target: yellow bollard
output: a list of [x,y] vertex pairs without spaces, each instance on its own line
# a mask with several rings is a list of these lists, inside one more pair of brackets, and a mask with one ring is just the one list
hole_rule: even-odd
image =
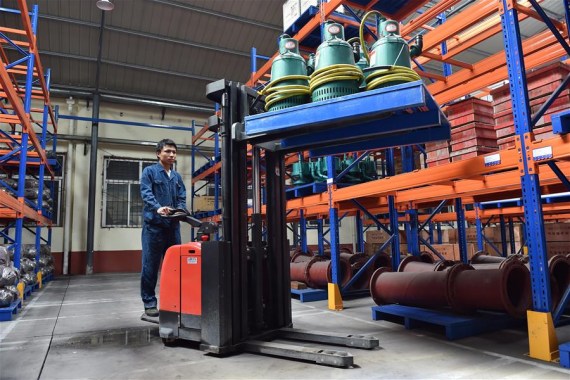
[[328,283],[328,307],[330,310],[334,310],[338,311],[343,310],[343,305],[339,287],[337,284],[332,283]]
[[23,282],[21,281],[20,281],[17,286],[17,289],[19,293],[19,297],[22,301],[24,298],[24,288],[25,286]]
[[43,284],[42,279],[42,274],[43,273],[39,272],[37,274],[37,281],[39,289],[41,289]]
[[549,312],[540,312],[528,310],[527,313],[527,318],[529,342],[529,356],[536,359],[547,361],[552,361],[559,358],[558,343],[551,313]]

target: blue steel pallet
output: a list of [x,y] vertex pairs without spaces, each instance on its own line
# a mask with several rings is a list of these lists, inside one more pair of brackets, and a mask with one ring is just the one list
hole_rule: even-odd
[[21,303],[22,303],[21,299],[16,299],[18,300],[14,301],[7,307],[0,308],[0,321],[11,321],[14,315],[18,314],[17,313],[19,308],[21,308]]
[[31,295],[34,290],[34,285],[26,285],[24,289],[24,300],[31,296]]
[[568,342],[563,344],[559,345],[560,363],[561,366],[565,368],[570,368],[570,342]]
[[54,276],[52,275],[54,274],[50,274],[46,275],[46,276],[42,278],[42,282],[45,283],[52,281]]
[[[310,195],[319,194],[327,191],[327,186],[326,182],[315,182],[307,184],[300,185],[286,189],[286,198],[287,200],[295,198],[304,197]],[[355,185],[355,183],[336,183],[337,188],[340,188]]]
[[219,210],[205,211],[197,212],[193,213],[193,217],[199,219],[207,218],[210,217],[221,214],[221,209],[217,209]]
[[287,200],[295,198],[304,197],[310,195],[324,193],[327,189],[327,184],[324,182],[316,182],[302,185],[300,185],[287,189],[286,190],[286,198]]
[[399,305],[372,306],[372,320],[385,320],[399,323],[403,320],[406,329],[411,329],[422,326],[429,325],[434,325],[444,327],[446,338],[450,340],[454,340],[511,327],[516,326],[521,322],[505,314],[485,312],[480,312],[476,314],[466,316],[454,314],[447,312]]
[[412,82],[297,106],[277,111],[245,117],[244,138],[269,150],[291,152],[308,149],[312,157],[364,150],[375,149],[449,139],[451,126],[422,81]]
[[327,291],[319,289],[314,289],[311,288],[307,289],[291,289],[292,296],[298,297],[301,302],[309,302],[325,300],[329,297],[328,296]]

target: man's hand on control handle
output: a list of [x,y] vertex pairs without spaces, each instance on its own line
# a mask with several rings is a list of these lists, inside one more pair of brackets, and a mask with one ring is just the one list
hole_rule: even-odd
[[158,214],[161,215],[169,215],[171,212],[172,208],[165,206],[164,207],[160,207],[157,211]]

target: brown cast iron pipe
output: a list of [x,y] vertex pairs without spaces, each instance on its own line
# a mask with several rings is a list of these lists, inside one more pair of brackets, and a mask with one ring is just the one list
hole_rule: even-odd
[[[369,288],[370,279],[374,271],[369,269],[373,267],[370,265],[367,269],[365,273],[362,273],[358,279],[352,284],[352,289],[356,290],[367,289]],[[368,258],[364,253],[357,253],[352,255],[350,263],[353,275],[357,273],[364,265],[367,262]]]
[[557,288],[558,298],[559,299],[555,302],[554,294],[556,289],[553,289],[552,282],[551,283],[551,289],[553,304],[553,310],[557,306],[561,296],[565,291],[570,284],[570,259],[563,255],[555,255],[548,261],[548,265],[551,278],[555,279],[554,284]]
[[450,304],[455,311],[462,312],[474,311],[478,309],[503,311],[514,317],[525,317],[527,309],[531,308],[532,304],[529,270],[518,260],[507,260],[501,269],[486,269],[462,271],[450,276],[449,285]]
[[417,272],[440,271],[444,270],[448,267],[452,266],[454,263],[450,261],[440,261],[436,263],[429,263],[421,261],[421,257],[415,256],[406,256],[401,262],[398,268],[397,272]]
[[310,256],[303,253],[302,253],[294,255],[291,259],[291,263],[303,262],[307,262],[314,258],[314,256]]
[[[291,281],[294,281],[305,282],[305,275],[306,269],[309,264],[310,261],[296,261],[298,262],[294,262],[290,263],[290,271]],[[306,256],[299,256],[302,257],[308,257]]]
[[[323,260],[318,257],[309,262],[305,271],[305,283],[312,288],[326,288],[328,283],[332,283],[332,264],[330,259],[325,259]],[[341,286],[345,285],[350,279],[352,275],[350,264],[344,260],[339,260],[339,266],[341,281]]]
[[500,263],[502,262],[506,259],[503,257],[495,256],[491,256],[487,253],[484,251],[480,251],[473,255],[473,256],[470,260],[470,264],[481,264]]
[[433,256],[428,252],[424,252],[426,251],[422,252],[421,251],[419,258],[420,256],[420,261],[427,263],[434,263],[435,261]]
[[303,259],[299,260],[298,258],[299,256],[303,256],[311,258],[315,255],[313,253],[310,249],[307,249],[307,252],[303,252],[300,246],[297,246],[296,249],[290,252],[290,262],[307,261]]
[[376,256],[374,261],[372,264],[373,268],[376,269],[383,267],[390,267],[391,269],[391,257],[387,254],[383,252],[381,252]]
[[447,306],[449,302],[448,290],[449,292],[448,279],[449,274],[456,268],[455,271],[463,271],[469,268],[466,264],[457,264],[450,271],[428,272],[389,272],[389,268],[381,268],[375,271],[370,281],[370,290],[372,298],[377,305],[396,303],[404,305],[413,306],[434,308]]

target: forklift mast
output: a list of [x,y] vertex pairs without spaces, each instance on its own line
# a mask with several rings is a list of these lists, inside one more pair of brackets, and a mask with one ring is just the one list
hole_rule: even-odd
[[[221,352],[256,336],[275,330],[292,326],[288,243],[286,234],[284,165],[280,152],[265,151],[266,205],[267,213],[264,221],[261,214],[260,163],[259,149],[254,147],[251,178],[253,182],[253,213],[249,220],[247,207],[248,189],[248,168],[247,139],[242,139],[244,120],[246,116],[262,112],[263,103],[259,101],[257,92],[239,83],[225,80],[221,80],[208,84],[206,94],[209,99],[221,105],[221,117],[209,124],[217,123],[222,143],[221,159],[222,167],[221,181],[222,193],[222,236],[220,242],[205,242],[202,247],[203,265],[203,307],[205,315],[209,307],[216,308],[219,313],[219,321],[202,321],[202,340],[204,345]],[[267,240],[263,241],[263,228],[265,224]],[[251,241],[248,231],[248,224],[251,220]],[[209,292],[218,292],[210,298]],[[212,330],[212,337],[207,333]],[[207,328],[212,323],[212,329]]]

